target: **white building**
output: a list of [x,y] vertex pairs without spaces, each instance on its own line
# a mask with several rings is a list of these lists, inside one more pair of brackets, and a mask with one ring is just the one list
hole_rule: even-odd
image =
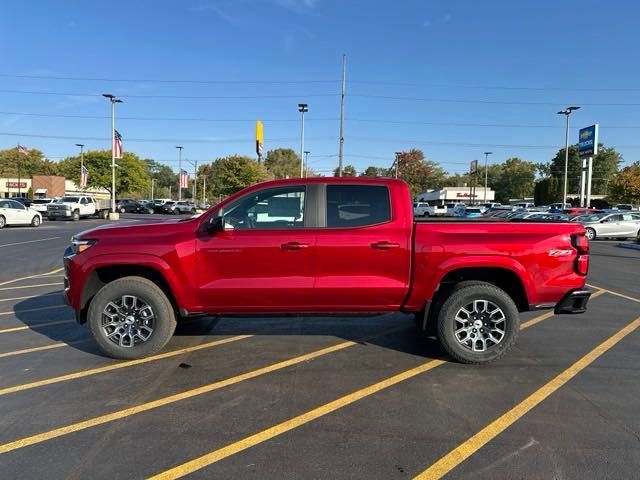
[[[415,199],[419,202],[425,202],[431,205],[436,205],[441,206],[447,203],[483,203],[485,200],[484,191],[484,187],[477,187],[474,193],[470,187],[445,187],[440,189],[428,190],[417,195]],[[495,193],[491,188],[487,188],[486,193],[486,202],[493,202],[495,199]]]

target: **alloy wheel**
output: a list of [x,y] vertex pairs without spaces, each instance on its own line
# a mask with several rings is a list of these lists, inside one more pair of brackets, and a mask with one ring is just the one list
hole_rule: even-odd
[[481,299],[477,299],[459,309],[455,316],[454,327],[454,331],[455,337],[459,344],[468,349],[475,352],[483,352],[499,344],[505,338],[506,320],[506,316],[502,309],[497,305],[489,300]]
[[155,315],[152,308],[145,301],[138,297],[133,295],[123,295],[119,298],[113,299],[105,306],[102,316],[102,329],[108,339],[121,347],[133,347],[138,344],[146,342],[153,334]]

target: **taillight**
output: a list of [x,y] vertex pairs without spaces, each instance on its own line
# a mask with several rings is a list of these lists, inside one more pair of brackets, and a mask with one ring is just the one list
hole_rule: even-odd
[[571,242],[572,246],[576,249],[578,253],[577,257],[575,261],[575,269],[576,273],[587,276],[589,265],[589,242],[587,238],[584,233],[571,235]]

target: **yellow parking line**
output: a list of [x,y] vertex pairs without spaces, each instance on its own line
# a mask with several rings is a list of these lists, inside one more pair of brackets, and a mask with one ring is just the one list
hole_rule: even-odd
[[20,289],[35,288],[48,286],[63,285],[63,282],[54,282],[56,283],[51,283],[32,285],[20,286],[6,287],[0,288],[0,291],[13,290]]
[[48,310],[55,309],[66,308],[70,308],[66,305],[53,305],[55,306],[40,307],[36,308],[4,312],[0,312],[0,316],[9,315],[17,315],[23,313],[28,313]]
[[59,268],[51,271],[39,274],[35,274],[10,280],[2,282],[0,282],[0,286],[1,286],[17,282],[24,280],[36,278],[38,277],[50,275],[58,273],[64,270],[64,268]]
[[[555,312],[551,311],[547,313],[536,317],[521,324],[521,329],[525,329],[536,324],[541,322],[553,316]],[[606,290],[600,289],[591,295],[590,299],[594,299],[608,292]]]
[[0,299],[0,302],[4,302],[22,300],[37,298],[48,296],[56,295],[60,295],[60,293],[58,292],[53,292],[40,295],[23,296],[10,298]]
[[[447,363],[446,359],[436,359],[427,362],[416,367],[359,390],[262,431],[173,468],[149,478],[149,480],[163,480],[180,478],[221,460],[264,442],[353,403],[359,400]],[[540,322],[553,316],[553,312],[549,312],[523,323],[520,329],[526,329]],[[594,298],[602,294],[598,291]]]
[[26,330],[35,330],[39,328],[57,325],[69,323],[75,323],[75,320],[61,320],[59,321],[47,322],[30,325],[0,329],[0,334]]
[[608,293],[634,302],[640,303],[640,299],[622,294],[617,292],[606,289],[592,285],[588,285],[589,287],[598,289],[603,290]]
[[149,480],[160,480],[180,478],[221,460],[264,442],[358,401],[364,398],[447,363],[445,359],[435,359],[366,387],[283,422],[267,429],[171,469],[150,477]]
[[187,347],[139,359],[122,362],[86,370],[83,370],[69,374],[33,382],[0,389],[0,396],[26,390],[76,379],[111,371],[176,356],[241,340],[252,337],[254,335],[239,335],[209,342],[190,347]]
[[65,347],[89,342],[93,339],[84,339],[76,341],[68,342],[61,342],[38,347],[36,347],[19,350],[2,353],[0,353],[0,358],[4,358],[12,356],[35,352]]
[[[385,335],[405,329],[406,326],[397,327],[354,341],[347,341],[276,363],[232,377],[195,388],[139,405],[96,417],[83,421],[0,445],[0,454],[32,445],[75,432],[107,423],[200,395],[207,393],[251,379],[332,353],[358,344],[369,339]],[[5,390],[0,390],[1,395]]]
[[569,381],[640,326],[640,316],[629,324],[592,350],[572,365],[511,409],[447,454],[423,472],[415,477],[414,480],[427,480],[440,479],[492,440]]

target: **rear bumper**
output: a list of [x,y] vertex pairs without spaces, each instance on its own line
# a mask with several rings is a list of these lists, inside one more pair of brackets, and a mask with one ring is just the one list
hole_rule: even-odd
[[588,290],[579,289],[568,292],[557,304],[554,309],[554,314],[575,314],[584,313],[587,308],[587,304],[592,292]]

